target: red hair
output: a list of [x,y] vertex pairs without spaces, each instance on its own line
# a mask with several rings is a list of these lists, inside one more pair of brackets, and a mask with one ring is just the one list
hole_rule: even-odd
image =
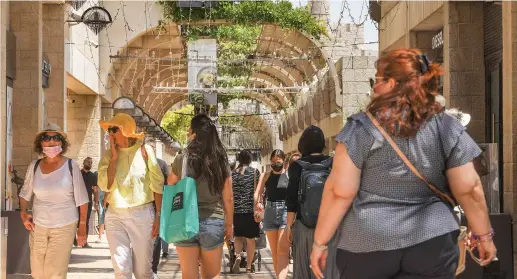
[[440,104],[435,101],[435,97],[438,93],[439,82],[439,78],[443,73],[443,69],[439,64],[430,62],[423,57],[421,51],[414,49],[397,49],[389,52],[381,57],[377,61],[377,71],[378,75],[383,81],[387,81],[392,78],[396,83],[395,87],[389,92],[374,97],[366,109],[374,115],[380,123],[390,134],[405,138],[415,136],[421,126],[436,114],[440,113],[443,109]]

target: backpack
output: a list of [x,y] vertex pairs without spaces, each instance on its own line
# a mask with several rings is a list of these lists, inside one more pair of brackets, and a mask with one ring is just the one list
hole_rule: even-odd
[[315,228],[317,223],[324,185],[330,173],[333,160],[333,158],[331,157],[319,163],[311,163],[300,160],[294,161],[303,168],[300,177],[300,183],[298,193],[298,200],[300,208],[299,212],[300,220],[307,228]]
[[[70,173],[73,179],[73,175],[72,160],[70,159],[68,159],[68,165]],[[39,165],[42,159],[38,159],[35,164],[34,166],[33,173],[34,174],[36,173],[37,169],[37,168]]]

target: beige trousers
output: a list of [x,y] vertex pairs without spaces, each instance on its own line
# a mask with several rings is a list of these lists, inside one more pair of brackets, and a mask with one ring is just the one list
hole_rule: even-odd
[[30,256],[32,277],[36,279],[59,279],[66,278],[70,259],[73,242],[77,229],[77,222],[62,227],[54,228],[48,228],[37,225],[36,224],[34,230],[30,234],[30,239],[29,243],[30,247]]
[[154,243],[152,236],[152,228],[155,216],[153,203],[149,203],[145,205],[129,208],[115,208],[110,207],[107,211],[105,219],[106,233],[111,255],[114,271],[114,279],[133,279],[133,273],[136,279],[147,279],[154,278],[152,267],[152,259]]

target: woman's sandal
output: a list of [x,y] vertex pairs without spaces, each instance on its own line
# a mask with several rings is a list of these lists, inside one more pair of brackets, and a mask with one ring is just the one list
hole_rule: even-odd
[[246,271],[247,274],[255,273],[252,268],[247,268]]

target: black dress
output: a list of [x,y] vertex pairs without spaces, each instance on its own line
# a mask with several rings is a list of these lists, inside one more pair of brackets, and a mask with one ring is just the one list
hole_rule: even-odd
[[253,197],[255,189],[255,183],[257,183],[260,176],[260,172],[252,167],[246,167],[243,174],[237,171],[232,172],[234,203],[234,233],[235,237],[255,238],[259,237],[260,230],[259,223],[255,223],[253,208],[254,204]]

